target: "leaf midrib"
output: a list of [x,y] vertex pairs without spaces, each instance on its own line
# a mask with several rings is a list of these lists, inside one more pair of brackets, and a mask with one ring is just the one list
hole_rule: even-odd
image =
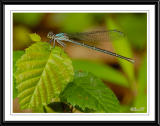
[[52,49],[51,48],[50,54],[47,59],[46,61],[46,65],[44,66],[44,70],[42,72],[40,76],[40,78],[38,82],[37,86],[36,86],[32,96],[31,95],[31,100],[30,100],[29,104],[30,106],[32,99],[33,101],[33,96],[35,95],[35,91],[36,91],[40,83],[41,78],[44,72],[46,67],[48,64],[48,62],[50,58],[52,53]]

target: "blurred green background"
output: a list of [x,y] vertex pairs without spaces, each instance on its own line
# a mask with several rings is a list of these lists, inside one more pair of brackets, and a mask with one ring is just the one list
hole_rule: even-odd
[[[111,30],[115,29],[119,30],[125,34],[125,36],[123,39],[111,42],[108,42],[97,45],[101,48],[107,49],[111,51],[116,52],[124,56],[132,58],[136,61],[134,64],[128,62],[124,60],[119,59],[87,48],[74,45],[69,45],[64,49],[73,61],[73,65],[75,70],[82,70],[91,72],[103,80],[105,84],[109,86],[116,95],[120,102],[121,106],[121,113],[147,113],[147,17],[146,13],[13,13],[13,50],[23,50],[28,47],[33,43],[30,39],[28,35],[30,33],[36,33],[41,36],[42,40],[49,42],[46,36],[50,30],[56,34],[61,32],[68,33],[81,32],[101,30]],[[18,106],[17,97],[14,100],[14,112],[20,112]]]

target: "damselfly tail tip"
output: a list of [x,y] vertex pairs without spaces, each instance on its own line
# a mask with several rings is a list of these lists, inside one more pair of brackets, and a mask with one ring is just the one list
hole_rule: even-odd
[[135,63],[135,60],[134,59],[130,59],[128,60],[132,63]]

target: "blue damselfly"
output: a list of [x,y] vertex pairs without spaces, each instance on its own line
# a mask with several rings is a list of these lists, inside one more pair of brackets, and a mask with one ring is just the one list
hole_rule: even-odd
[[107,31],[95,31],[91,32],[75,33],[70,34],[64,33],[54,34],[53,32],[49,32],[47,36],[50,40],[51,43],[53,40],[53,46],[55,46],[55,42],[57,41],[58,43],[64,47],[67,45],[63,42],[66,41],[64,42],[69,42],[74,44],[86,47],[100,52],[114,56],[128,61],[132,63],[134,63],[134,60],[130,58],[123,56],[113,52],[99,48],[95,46],[93,46],[95,42],[96,43],[104,41],[110,41],[114,40],[119,39],[122,37],[124,37],[124,34],[122,32],[115,30],[111,30]]

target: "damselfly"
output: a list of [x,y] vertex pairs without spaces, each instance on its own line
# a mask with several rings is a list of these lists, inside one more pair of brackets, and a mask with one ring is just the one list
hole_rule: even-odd
[[55,46],[55,44],[56,40],[58,43],[64,47],[67,45],[63,42],[65,41],[66,42],[74,43],[74,44],[86,47],[100,52],[114,56],[128,61],[132,63],[134,63],[134,60],[130,58],[128,58],[126,57],[113,52],[106,50],[93,46],[95,42],[96,43],[104,41],[110,41],[118,39],[125,36],[124,35],[122,32],[115,30],[110,30],[108,31],[96,31],[90,32],[76,33],[70,34],[64,33],[54,34],[53,32],[49,32],[47,35],[47,38],[49,38],[51,43],[53,40],[53,46]]

